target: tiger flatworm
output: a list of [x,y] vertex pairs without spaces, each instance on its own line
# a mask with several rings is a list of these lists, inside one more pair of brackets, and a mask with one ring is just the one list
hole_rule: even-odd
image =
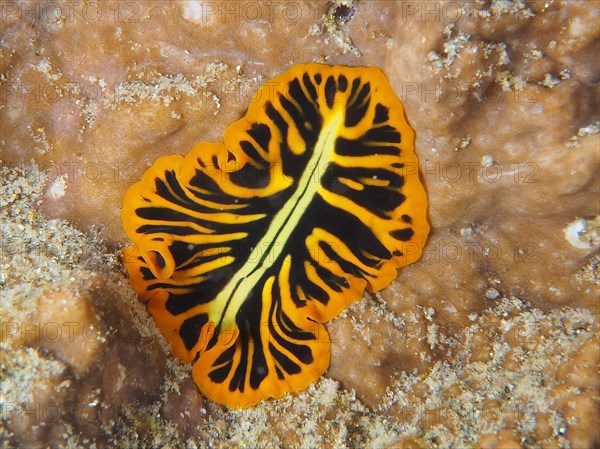
[[208,398],[233,408],[246,408],[268,398],[279,398],[288,392],[302,390],[323,374],[330,364],[330,344],[324,323],[336,316],[349,304],[361,298],[365,289],[375,291],[385,287],[397,276],[397,269],[418,259],[430,228],[426,220],[427,197],[418,176],[418,160],[414,150],[414,132],[405,119],[403,107],[380,69],[309,64],[295,66],[265,84],[252,101],[245,116],[226,128],[223,143],[200,143],[186,155],[161,157],[125,195],[122,216],[124,228],[134,245],[123,252],[133,288],[144,301],[177,358],[194,363],[192,373],[196,384]]

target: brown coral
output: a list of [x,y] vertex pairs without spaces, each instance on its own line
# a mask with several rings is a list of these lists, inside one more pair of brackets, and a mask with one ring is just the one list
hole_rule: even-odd
[[[64,447],[90,444],[138,447],[163,444],[201,446],[207,442],[228,447],[515,447],[593,447],[598,444],[598,326],[597,249],[574,248],[565,238],[563,230],[577,219],[598,216],[598,47],[598,2],[492,0],[485,2],[352,2],[354,16],[339,26],[362,53],[360,59],[308,31],[328,13],[330,2],[290,2],[251,13],[250,2],[233,2],[229,13],[221,9],[226,2],[119,2],[119,9],[103,9],[103,20],[92,21],[93,4],[83,16],[84,3],[67,2],[79,15],[60,14],[38,2],[3,2],[2,9],[0,144],[6,165],[37,164],[25,177],[5,168],[2,173],[2,370],[2,439],[8,447]],[[367,298],[329,326],[336,356],[327,378],[305,391],[242,413],[227,413],[202,398],[185,383],[190,374],[169,359],[152,324],[130,290],[112,251],[123,239],[117,218],[123,193],[158,155],[187,152],[198,140],[216,140],[227,123],[240,116],[257,87],[292,64],[311,60],[333,64],[374,65],[383,68],[406,107],[408,119],[417,131],[417,147],[430,200],[430,216],[434,231],[421,262],[406,268],[380,298]],[[86,311],[85,315],[99,325],[101,338],[89,352],[22,340],[6,324],[65,320],[60,308],[35,309],[47,296]],[[81,404],[58,419],[36,413],[28,394],[39,395],[39,406]],[[37,206],[40,199],[46,215],[70,218],[87,236],[63,221],[43,218]],[[40,184],[47,169],[46,194]]]

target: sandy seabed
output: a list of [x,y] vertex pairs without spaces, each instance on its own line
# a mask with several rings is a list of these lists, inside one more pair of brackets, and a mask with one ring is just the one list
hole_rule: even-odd
[[[600,2],[594,1],[294,1],[0,1],[0,146],[2,150],[0,213],[2,237],[0,328],[0,447],[5,448],[79,447],[292,448],[595,448],[600,444],[598,319],[600,290],[599,217],[600,108],[599,71]],[[184,154],[200,141],[221,141],[224,128],[243,114],[254,92],[266,81],[296,63],[309,62],[377,66],[383,70],[406,107],[408,119],[416,131],[421,170],[429,197],[432,232],[421,261],[401,270],[396,281],[380,293],[367,295],[327,326],[332,336],[332,365],[324,377],[306,390],[234,412],[203,398],[190,379],[190,366],[176,362],[141,302],[134,295],[118,257],[126,242],[119,216],[124,193],[159,155]]]

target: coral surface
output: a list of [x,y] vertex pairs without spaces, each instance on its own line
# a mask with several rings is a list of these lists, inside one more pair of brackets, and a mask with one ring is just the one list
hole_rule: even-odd
[[[3,0],[0,4],[0,147],[2,151],[0,210],[2,249],[0,280],[0,436],[2,447],[369,448],[593,448],[599,445],[598,321],[600,286],[598,240],[600,173],[599,2],[586,0],[378,1],[172,1],[60,2]],[[403,103],[417,136],[416,147],[429,197],[432,232],[420,261],[403,269],[387,290],[366,296],[327,326],[332,338],[332,364],[324,377],[306,390],[244,411],[231,411],[204,398],[192,383],[189,366],[176,362],[142,303],[135,297],[119,260],[119,249],[127,244],[119,219],[123,195],[158,156],[187,153],[198,141],[221,141],[224,128],[243,114],[259,86],[295,63],[310,62],[381,67]]]

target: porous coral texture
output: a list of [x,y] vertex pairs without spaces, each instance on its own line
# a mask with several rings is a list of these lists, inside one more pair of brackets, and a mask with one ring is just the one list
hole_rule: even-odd
[[[7,0],[0,3],[0,110],[2,263],[0,274],[0,436],[3,447],[366,448],[591,448],[599,446],[598,364],[599,260],[598,250],[600,111],[598,67],[600,4],[588,0],[388,1],[200,1],[52,2]],[[236,413],[201,397],[190,377],[190,367],[174,360],[144,307],[133,293],[117,255],[126,241],[118,219],[124,193],[159,155],[186,154],[198,141],[221,141],[224,128],[243,114],[258,87],[293,64],[313,61],[331,64],[379,66],[386,73],[416,131],[421,173],[429,195],[432,232],[420,261],[403,269],[388,289],[366,296],[327,326],[332,338],[332,365],[324,377],[306,390]]]

